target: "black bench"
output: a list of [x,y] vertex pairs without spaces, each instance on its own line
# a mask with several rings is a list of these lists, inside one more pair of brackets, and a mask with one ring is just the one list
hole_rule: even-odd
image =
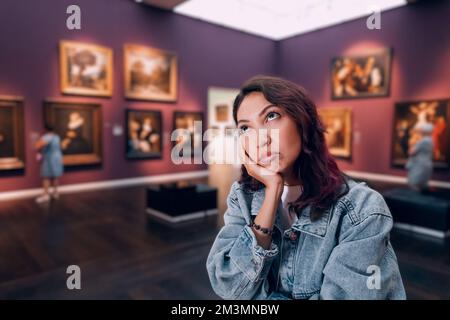
[[204,184],[190,185],[185,185],[181,186],[176,183],[157,185],[147,187],[147,207],[146,211],[149,217],[157,220],[161,222],[165,222],[171,224],[175,224],[193,220],[216,214],[218,213],[217,200],[217,189]]
[[416,191],[406,188],[396,188],[382,193],[392,213],[396,227],[434,236],[444,238],[450,235],[450,190],[445,190],[433,192],[420,193]]

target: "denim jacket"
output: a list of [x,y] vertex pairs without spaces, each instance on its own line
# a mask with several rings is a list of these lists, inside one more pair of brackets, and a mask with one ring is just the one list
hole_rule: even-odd
[[[264,198],[264,188],[257,191],[247,191],[239,182],[234,182],[227,199],[228,207],[224,216],[225,225],[221,229],[214,242],[207,259],[206,266],[212,287],[219,296],[225,299],[405,299],[406,296],[398,266],[397,259],[390,242],[389,237],[393,222],[390,212],[382,196],[363,182],[359,183],[348,179],[349,192],[340,198],[318,219],[311,220],[309,215],[311,207],[304,208],[296,222],[288,229],[282,232],[280,217],[282,206],[278,206],[271,246],[267,251],[258,244],[253,232],[248,225],[258,213]],[[292,291],[288,294],[279,292],[278,287],[281,280],[291,282]],[[289,271],[288,279],[279,279],[281,265],[279,261],[284,261]],[[291,250],[284,252],[278,249],[285,247],[285,241],[289,242]],[[281,254],[289,254],[284,259],[280,259]]]

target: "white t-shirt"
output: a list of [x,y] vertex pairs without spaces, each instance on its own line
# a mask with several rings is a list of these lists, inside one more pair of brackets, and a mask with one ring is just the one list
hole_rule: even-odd
[[284,231],[290,228],[294,222],[298,219],[296,214],[293,210],[289,212],[288,207],[289,209],[289,203],[294,201],[298,199],[302,192],[302,185],[296,185],[290,186],[284,185],[283,192],[281,198],[282,206],[283,210],[282,211],[281,221]]

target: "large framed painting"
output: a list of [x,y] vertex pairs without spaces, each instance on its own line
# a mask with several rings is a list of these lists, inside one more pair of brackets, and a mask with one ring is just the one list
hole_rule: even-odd
[[197,112],[175,111],[173,123],[174,129],[171,139],[174,147],[176,146],[177,156],[182,157],[202,157],[203,149],[203,113]]
[[161,112],[150,110],[140,110],[126,109],[126,130],[127,134],[126,143],[126,157],[129,159],[143,159],[162,158],[162,119]]
[[351,158],[352,152],[352,114],[350,108],[332,107],[334,108],[318,108],[318,112],[322,122],[326,128],[326,132],[325,136],[327,145],[331,154],[336,157],[343,158]]
[[44,121],[54,126],[56,133],[61,137],[61,147],[63,154],[63,161],[65,166],[97,165],[102,163],[102,122],[101,105],[92,103],[63,102],[55,100],[48,100],[44,102]]
[[23,169],[25,165],[24,138],[24,121],[23,98],[19,97],[0,96],[0,171]]
[[177,100],[177,58],[175,54],[170,52],[140,45],[126,44],[124,47],[124,58],[125,94],[126,98],[158,101],[173,102]]
[[60,80],[62,93],[67,94],[94,96],[111,96],[113,91],[113,64],[112,49],[102,46],[71,41],[60,41]]
[[368,98],[375,97],[385,96],[389,95],[391,66],[392,54],[392,49],[388,48],[382,48],[358,55],[351,55],[332,58],[331,69],[331,89],[332,99]]
[[428,122],[433,125],[432,139],[433,141],[433,162],[435,168],[448,168],[450,156],[450,99],[439,99],[435,100],[427,100],[411,102],[400,102],[395,104],[392,145],[392,166],[404,166],[408,158],[408,152],[412,146],[416,143],[419,137],[415,132],[414,128]]

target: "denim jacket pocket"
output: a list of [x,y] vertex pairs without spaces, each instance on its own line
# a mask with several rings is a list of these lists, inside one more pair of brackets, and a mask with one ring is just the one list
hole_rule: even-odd
[[[311,270],[307,271],[306,267],[301,270],[300,271],[298,267],[295,271],[293,288],[292,295],[294,299],[308,299],[315,295],[320,293],[321,288],[321,284],[320,275],[316,275],[315,271]],[[303,274],[307,272],[310,274]]]
[[294,299],[308,299],[315,295],[319,294],[320,292],[323,276],[321,270],[323,269],[318,265],[320,262],[317,258],[317,251],[322,246],[323,238],[316,236],[312,236],[308,234],[303,234],[303,238],[299,243],[295,257],[294,270],[293,268],[294,277],[293,290],[292,295]]

